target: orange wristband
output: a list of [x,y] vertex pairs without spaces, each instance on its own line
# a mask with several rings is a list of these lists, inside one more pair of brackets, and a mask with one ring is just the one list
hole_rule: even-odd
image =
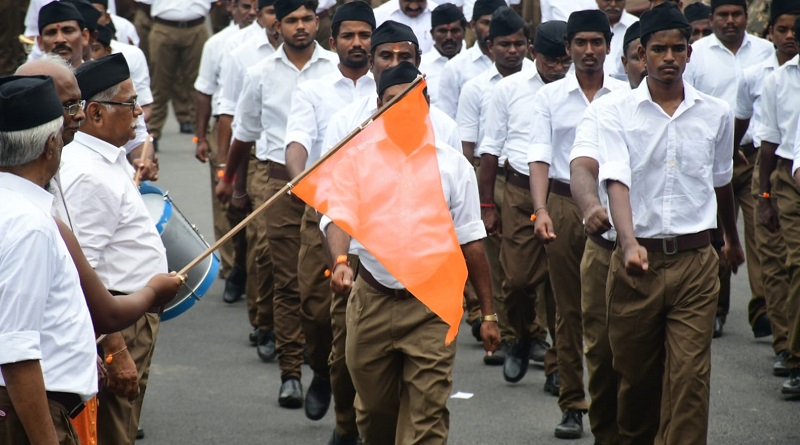
[[771,196],[769,192],[764,192],[758,196],[765,199],[769,199]]
[[217,171],[217,177],[221,179],[224,178],[225,174],[225,169],[223,168],[219,168]]

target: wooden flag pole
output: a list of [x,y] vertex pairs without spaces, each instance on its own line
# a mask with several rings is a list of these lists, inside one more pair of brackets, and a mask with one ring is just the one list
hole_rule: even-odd
[[416,87],[425,77],[418,76],[402,93],[396,96],[384,105],[331,149],[295,178],[290,181],[282,188],[223,236],[178,272],[178,275],[184,275],[191,269],[201,262],[250,223],[253,219],[273,204],[278,199],[283,195],[289,193],[295,184],[299,182],[332,156],[377,118]]

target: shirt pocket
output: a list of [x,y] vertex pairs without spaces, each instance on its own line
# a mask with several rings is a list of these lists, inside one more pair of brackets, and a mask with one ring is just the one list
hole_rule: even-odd
[[681,144],[680,151],[680,171],[684,174],[700,178],[705,178],[709,176],[712,168],[712,163],[713,141],[707,140],[692,140],[690,141],[685,141]]

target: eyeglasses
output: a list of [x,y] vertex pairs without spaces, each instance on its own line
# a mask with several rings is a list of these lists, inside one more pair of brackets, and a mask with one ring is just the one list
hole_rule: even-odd
[[134,98],[131,102],[126,102],[104,101],[94,101],[97,103],[109,105],[123,106],[130,107],[132,113],[135,113],[136,108],[138,104],[138,98]]
[[554,68],[559,65],[565,69],[569,69],[572,65],[573,62],[571,58],[561,60],[548,57],[543,57],[543,63],[550,68]]
[[85,107],[86,101],[84,100],[80,100],[79,102],[68,105],[63,107],[69,116],[75,116],[77,113],[79,109],[83,109]]

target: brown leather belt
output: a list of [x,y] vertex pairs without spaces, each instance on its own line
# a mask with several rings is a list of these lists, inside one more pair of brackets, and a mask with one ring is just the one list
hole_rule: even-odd
[[[148,313],[161,314],[163,310],[163,306],[152,306],[145,311]],[[113,290],[108,290],[109,293],[113,296],[127,295],[129,294]]]
[[562,196],[570,198],[572,197],[571,194],[570,184],[557,180],[553,179],[550,182],[550,187],[549,192]]
[[613,251],[615,246],[615,242],[610,241],[598,235],[588,235],[588,238],[600,247],[604,249],[609,251]]
[[69,414],[70,419],[78,416],[85,406],[81,399],[77,394],[61,392],[46,391],[47,398],[52,401],[62,405]]
[[758,151],[757,147],[755,147],[753,143],[748,143],[750,144],[746,144],[739,147],[742,152],[745,156],[749,158],[750,157]]
[[529,176],[524,174],[517,171],[513,168],[507,165],[506,168],[506,178],[507,182],[515,186],[529,190],[530,186]]
[[413,297],[413,295],[405,289],[392,289],[385,286],[378,282],[370,272],[359,263],[358,276],[360,277],[375,290],[387,296],[393,297],[398,299],[403,300]]
[[695,234],[681,235],[674,237],[654,239],[655,238],[636,238],[637,242],[648,251],[655,252],[662,252],[668,255],[672,255],[680,252],[702,248],[711,244],[711,233],[707,230]]
[[290,181],[288,170],[286,169],[285,165],[272,161],[261,161],[267,164],[269,178],[274,179],[286,181]]
[[153,20],[157,23],[163,24],[163,25],[182,29],[194,27],[205,23],[205,18],[203,17],[197,19],[186,21],[175,21],[163,19],[156,17]]

